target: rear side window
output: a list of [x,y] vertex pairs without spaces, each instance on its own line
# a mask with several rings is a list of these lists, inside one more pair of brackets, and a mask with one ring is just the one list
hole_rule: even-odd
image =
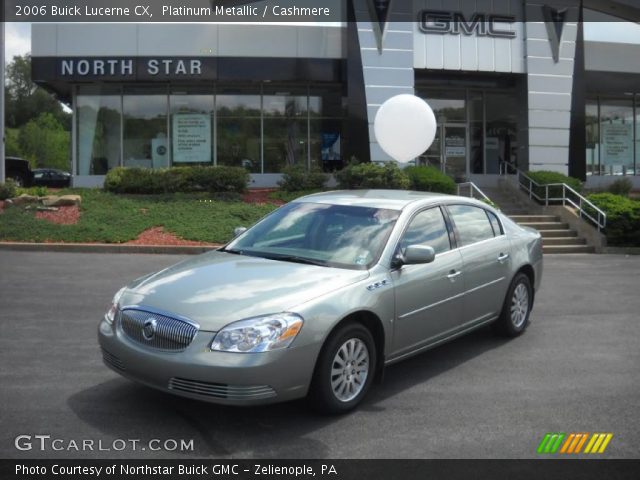
[[489,211],[485,211],[489,219],[494,231],[494,236],[499,236],[503,234],[500,223],[497,218],[496,215]]
[[400,248],[403,249],[411,245],[425,245],[433,247],[436,254],[441,253],[450,249],[450,244],[448,230],[440,208],[436,207],[425,210],[417,214],[411,221],[400,243]]
[[465,246],[495,237],[494,236],[494,230],[484,209],[478,207],[467,205],[452,205],[448,207],[451,218],[455,224],[461,246]]

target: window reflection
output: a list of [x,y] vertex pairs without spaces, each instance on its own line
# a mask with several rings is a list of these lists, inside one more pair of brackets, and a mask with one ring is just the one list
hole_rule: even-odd
[[441,210],[438,208],[432,208],[416,215],[410,224],[401,241],[400,246],[402,250],[411,245],[425,245],[433,247],[436,253],[441,253],[450,249],[450,244],[448,232]]
[[484,209],[477,207],[465,205],[454,205],[448,207],[450,213],[456,227],[457,232],[461,242],[462,246],[469,245],[484,240],[489,239],[494,237],[494,231]]

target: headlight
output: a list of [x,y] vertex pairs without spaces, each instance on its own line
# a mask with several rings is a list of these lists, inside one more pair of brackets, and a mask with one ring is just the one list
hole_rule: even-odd
[[271,315],[262,316],[236,322],[228,325],[218,332],[211,345],[211,350],[218,351],[248,353],[271,351],[288,347],[296,337],[303,325],[303,318],[293,313],[280,313]]
[[114,321],[117,313],[118,307],[118,303],[126,288],[124,287],[118,291],[113,298],[110,305],[109,309],[106,314],[105,317],[108,323],[112,324]]

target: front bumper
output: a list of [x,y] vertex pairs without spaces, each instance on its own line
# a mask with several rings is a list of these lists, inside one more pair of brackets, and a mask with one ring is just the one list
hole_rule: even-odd
[[110,324],[103,319],[99,324],[98,337],[105,364],[122,376],[168,393],[219,404],[245,406],[286,401],[306,396],[312,376],[320,346],[309,345],[298,348],[289,348],[271,352],[242,354],[210,351],[209,346],[216,333],[199,331],[186,349],[179,352],[167,352],[149,348],[130,339],[116,326]]

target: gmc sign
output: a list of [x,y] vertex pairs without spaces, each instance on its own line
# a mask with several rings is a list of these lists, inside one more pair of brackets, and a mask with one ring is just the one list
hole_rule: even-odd
[[419,13],[419,27],[422,32],[426,33],[464,35],[470,36],[472,35],[501,38],[516,38],[516,32],[514,31],[501,29],[496,26],[500,23],[513,23],[516,21],[515,16],[507,15],[476,13],[472,14],[468,20],[462,12],[452,12],[432,10],[424,10]]

